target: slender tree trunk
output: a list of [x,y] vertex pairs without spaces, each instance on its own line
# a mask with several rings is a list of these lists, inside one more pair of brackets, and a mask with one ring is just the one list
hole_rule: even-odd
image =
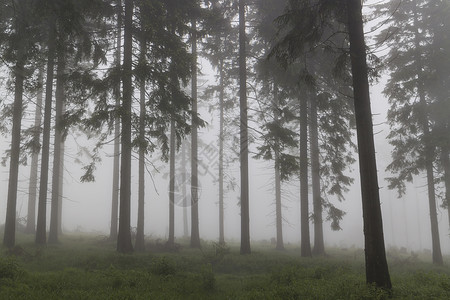
[[192,77],[192,111],[193,117],[191,139],[192,137],[191,148],[192,146],[191,173],[191,236],[190,246],[193,248],[200,248],[199,222],[198,203],[199,198],[198,191],[198,125],[196,121],[197,115],[197,31],[196,21],[195,18],[192,22],[192,52],[193,56]]
[[308,186],[309,188],[308,181],[308,115],[307,106],[308,100],[304,95],[300,99],[300,195],[301,217],[301,257],[309,257],[312,255],[310,242],[309,221]]
[[423,69],[424,65],[422,60],[420,51],[421,47],[419,38],[420,34],[418,30],[418,25],[417,2],[414,0],[414,17],[415,39],[416,50],[415,48],[417,75],[417,85],[418,90],[421,119],[420,121],[422,126],[423,136],[423,143],[425,151],[425,163],[427,182],[431,226],[432,248],[432,259],[434,264],[443,265],[443,260],[441,251],[436,205],[436,199],[434,181],[433,163],[435,150],[433,144],[429,126],[428,106],[426,100],[425,89],[423,81]]
[[[38,183],[38,172],[39,160],[40,146],[39,146],[39,150],[33,151],[31,159],[30,179],[29,186],[28,209],[27,215],[27,219],[26,232],[30,234],[35,234],[36,218],[36,203]],[[33,131],[33,142],[35,145],[40,145],[41,127],[42,115],[42,110],[43,92],[42,88],[43,82],[43,70],[41,68],[38,75],[38,82],[39,88],[36,101],[34,128]]]
[[182,198],[183,212],[183,234],[186,239],[189,235],[188,227],[187,206],[188,206],[187,199],[187,192],[186,179],[187,181],[186,170],[186,141],[183,141],[182,146],[181,160],[182,170],[182,194],[183,200]]
[[[283,233],[282,203],[281,194],[281,181],[280,158],[280,143],[278,139],[276,139],[275,144],[274,158],[275,182],[275,199],[276,221],[276,250],[284,250]],[[273,87],[274,99],[273,111],[275,122],[280,123],[279,103],[278,92],[278,87],[275,83]]]
[[[61,141],[60,148],[60,164],[59,177],[58,198],[58,226],[57,224],[58,230],[58,235],[60,235],[63,233],[62,224],[62,210],[63,198],[64,192],[63,194],[64,182],[64,170],[65,146],[65,142],[64,137]],[[62,114],[66,113],[65,112],[65,103],[63,103]]]
[[131,253],[133,250],[131,239],[130,216],[131,210],[130,206],[131,190],[131,113],[133,88],[132,83],[132,27],[133,5],[133,0],[125,0],[124,38],[124,50],[123,73],[122,77],[123,87],[122,116],[121,157],[120,188],[119,224],[117,243],[117,251],[123,253]]
[[[114,134],[115,138],[114,143],[113,175],[112,181],[112,197],[111,218],[110,235],[109,239],[112,241],[116,241],[118,232],[118,214],[119,196],[120,188],[119,190],[120,170],[120,133],[121,129],[120,122],[120,118],[116,116],[114,123]],[[122,36],[122,1],[118,0],[117,3],[119,9],[117,13],[117,30],[116,53],[116,65],[119,70],[121,66],[121,58]],[[120,80],[114,88],[113,94],[115,98],[116,109],[120,108]]]
[[54,69],[56,37],[56,32],[55,17],[51,16],[48,22],[49,22],[48,54],[47,68],[46,89],[43,128],[42,154],[39,196],[36,235],[35,241],[37,245],[42,245],[46,244],[46,208],[48,184],[49,156],[50,137],[51,127],[52,103]]
[[280,160],[279,156],[280,156],[278,151],[275,151],[275,193],[276,216],[276,250],[284,250],[283,233],[282,227],[283,223],[282,214],[282,206],[281,191],[280,164],[279,160]]
[[325,255],[323,229],[323,221],[322,214],[323,212],[320,183],[320,172],[318,136],[318,129],[317,100],[311,97],[310,98],[310,146],[311,166],[312,188],[313,195],[314,223],[314,247],[312,251],[314,255]]
[[380,203],[374,142],[373,135],[373,129],[366,58],[366,48],[364,37],[362,15],[362,8],[360,0],[347,0],[348,20],[348,25],[350,44],[350,51],[352,70],[355,113],[359,158],[361,185],[364,231],[365,243],[366,277],[367,283],[373,283],[380,287],[391,289],[391,282],[386,259],[382,219]]
[[55,124],[54,145],[53,162],[52,185],[51,206],[50,227],[48,243],[54,244],[58,242],[58,224],[59,208],[58,204],[60,199],[59,194],[60,182],[61,158],[62,132],[61,123],[65,94],[64,90],[65,86],[65,68],[66,70],[65,53],[61,44],[58,48],[58,60],[56,77],[57,77],[55,96]]
[[225,244],[224,229],[224,156],[224,95],[224,79],[223,60],[221,59],[219,64],[220,72],[220,81],[219,104],[220,113],[219,128],[219,244]]
[[[15,246],[16,218],[17,192],[19,167],[20,152],[21,132],[22,115],[23,107],[23,95],[25,75],[24,69],[25,61],[25,43],[22,39],[19,43],[19,47],[17,57],[17,61],[14,69],[15,81],[15,91],[13,111],[13,122],[11,148],[10,168],[9,175],[7,203],[6,214],[3,243],[5,247],[11,248]],[[24,34],[23,29],[22,20],[17,20],[18,32]]]
[[171,117],[170,128],[170,152],[169,156],[170,162],[170,167],[169,196],[169,233],[167,245],[171,248],[174,244],[175,212],[174,208],[175,198],[175,155],[176,151],[175,122],[174,116],[172,113]]
[[[146,92],[145,87],[145,80],[143,77],[140,81],[140,109],[139,132],[139,138],[140,142],[139,153],[138,172],[139,176],[138,197],[138,213],[137,226],[135,247],[136,251],[141,251],[141,252],[145,250],[144,233],[144,216],[145,194],[145,154],[146,150],[144,144],[145,146],[145,118],[146,114],[145,95]],[[141,39],[141,49],[140,58],[141,62],[145,62],[145,58],[147,50],[145,37]]]
[[246,54],[245,9],[245,0],[239,0],[239,70],[240,88],[239,92],[240,102],[240,164],[241,186],[240,206],[241,208],[241,237],[240,254],[251,254],[250,241],[249,201],[249,181],[248,158],[248,126],[247,103],[247,86]]

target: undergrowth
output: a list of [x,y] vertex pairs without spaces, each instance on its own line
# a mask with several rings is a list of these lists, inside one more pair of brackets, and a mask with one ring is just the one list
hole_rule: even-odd
[[450,299],[450,273],[448,257],[446,266],[438,267],[422,260],[415,254],[411,259],[407,254],[388,250],[391,276],[394,288],[391,293],[365,283],[364,262],[359,250],[349,250],[329,249],[326,257],[301,258],[298,249],[291,248],[285,251],[276,251],[265,245],[254,245],[252,255],[240,255],[237,246],[227,246],[214,243],[204,243],[201,250],[191,249],[181,244],[177,251],[151,251],[129,255],[118,254],[115,250],[115,244],[104,238],[89,236],[68,236],[63,236],[62,243],[41,248],[34,245],[28,236],[20,237],[17,247],[9,250],[3,248],[0,255],[0,299],[273,299]]

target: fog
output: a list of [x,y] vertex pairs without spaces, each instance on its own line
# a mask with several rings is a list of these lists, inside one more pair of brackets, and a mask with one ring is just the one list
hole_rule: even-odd
[[[382,80],[371,87],[371,92],[378,171],[386,247],[404,247],[411,250],[420,250],[431,249],[431,234],[427,193],[424,175],[417,176],[412,184],[408,184],[407,193],[402,198],[398,198],[397,191],[388,189],[384,179],[390,175],[384,171],[391,160],[390,155],[391,148],[386,139],[389,129],[386,123],[387,99],[381,94],[384,84]],[[81,134],[73,132],[67,137],[66,144],[62,225],[65,232],[90,232],[105,236],[109,235],[111,208],[113,148],[111,144],[101,148],[102,160],[97,166],[94,183],[81,183],[80,178],[83,173],[82,166],[90,159],[83,150],[93,146],[93,142],[87,139]],[[214,153],[217,149],[218,131],[217,116],[209,114],[206,101],[200,101],[200,115],[209,123],[207,127],[199,130],[199,138],[204,146],[199,147],[200,160],[199,177],[201,189],[199,199],[200,237],[205,240],[217,240],[219,231],[218,214],[218,186],[217,181],[218,157]],[[250,232],[252,241],[269,240],[275,237],[275,215],[273,177],[273,163],[250,158]],[[169,184],[168,166],[160,160],[160,152],[155,152],[149,159],[154,165],[148,165],[146,174],[145,233],[147,238],[165,240],[168,234]],[[342,202],[334,201],[337,207],[343,209],[346,213],[341,223],[341,231],[332,231],[327,221],[324,225],[324,238],[326,246],[343,248],[354,247],[363,248],[363,239],[362,216],[358,163],[352,166],[350,175],[356,180]],[[285,242],[298,246],[300,242],[300,219],[299,186],[298,177],[282,184],[283,210],[283,233]],[[226,191],[225,200],[225,240],[239,242],[240,228],[239,185],[233,190]],[[26,218],[28,195],[29,166],[20,166],[17,210],[18,216]],[[441,201],[439,201],[438,216],[442,253],[450,253],[448,217],[446,209],[440,207]],[[8,164],[1,167],[0,224],[5,218],[8,172]],[[132,169],[132,226],[136,227],[137,209],[137,156],[135,152]],[[178,239],[183,236],[183,206],[179,203],[175,207],[175,234]],[[239,166],[237,162],[230,164],[226,172],[239,182]],[[0,153],[5,153],[9,144],[9,137],[2,136]],[[212,79],[206,73],[203,79],[207,82]],[[203,60],[204,69],[210,69],[209,65]],[[310,190],[309,204],[312,209],[312,199]],[[189,225],[190,227],[190,211],[187,207]],[[176,163],[179,168],[180,160],[178,154]],[[312,236],[314,226],[310,226]],[[49,210],[50,199],[46,205]],[[190,174],[188,165],[186,173]],[[180,201],[183,196],[178,195]]]

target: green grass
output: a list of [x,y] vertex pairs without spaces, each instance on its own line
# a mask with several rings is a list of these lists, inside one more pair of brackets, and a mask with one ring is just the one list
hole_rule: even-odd
[[12,250],[2,249],[0,256],[0,299],[259,299],[385,299],[391,297],[395,299],[450,299],[450,264],[448,256],[444,267],[434,266],[420,255],[410,254],[394,249],[388,251],[391,275],[394,288],[390,296],[386,291],[365,284],[364,263],[361,249],[327,249],[328,256],[301,259],[298,248],[289,248],[285,251],[276,251],[271,244],[253,244],[252,255],[240,255],[238,245],[219,247],[213,243],[204,243],[201,250],[194,250],[182,245],[176,252],[162,252],[163,248],[154,243],[148,247],[154,251],[125,255],[115,252],[115,244],[108,242],[105,238],[86,235],[64,235],[60,244],[39,248],[34,245],[32,236],[19,236],[18,247]]

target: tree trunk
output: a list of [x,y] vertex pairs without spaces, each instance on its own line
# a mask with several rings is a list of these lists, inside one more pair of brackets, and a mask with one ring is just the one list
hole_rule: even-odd
[[312,188],[313,195],[314,225],[314,247],[312,253],[315,255],[325,255],[323,229],[323,220],[322,216],[323,210],[321,194],[320,181],[319,144],[318,143],[319,139],[318,134],[318,129],[317,100],[310,97],[310,146],[311,166]]
[[192,139],[191,145],[192,149],[191,156],[191,194],[191,237],[190,246],[193,248],[200,248],[199,222],[198,203],[199,198],[198,191],[198,125],[196,121],[197,115],[197,31],[196,21],[195,18],[192,22],[192,52],[193,56],[192,77],[192,112],[193,116],[191,137]]
[[170,163],[170,167],[169,196],[169,233],[167,245],[171,248],[174,244],[174,239],[175,217],[175,212],[174,208],[175,198],[175,155],[176,151],[175,122],[174,116],[172,113],[171,117],[170,128],[170,152],[169,157]]
[[[110,235],[109,239],[112,241],[116,241],[118,232],[118,211],[119,197],[120,159],[120,139],[119,141],[121,127],[120,126],[120,118],[115,116],[114,127],[114,149],[113,170],[112,195],[111,218]],[[117,14],[117,30],[116,53],[116,67],[120,70],[121,64],[121,58],[122,36],[122,1],[118,0],[117,4],[119,8]],[[114,88],[114,93],[116,109],[120,108],[120,80]]]
[[187,184],[186,179],[187,181],[186,170],[186,144],[185,139],[182,144],[181,162],[182,168],[182,194],[183,200],[182,198],[183,214],[183,234],[186,239],[189,235],[188,227],[187,206],[188,206],[187,199]]
[[284,250],[283,236],[282,229],[283,222],[282,215],[282,210],[281,189],[281,185],[279,155],[278,151],[275,151],[275,193],[276,216],[276,250]]
[[364,37],[362,15],[362,8],[360,0],[347,0],[349,38],[350,42],[350,51],[352,71],[355,113],[359,159],[361,188],[365,244],[366,276],[367,283],[373,283],[380,287],[391,289],[391,282],[386,259],[381,211],[379,193],[375,152],[373,134],[372,113],[371,113],[367,65],[366,60],[366,48]]
[[[51,205],[50,228],[48,242],[54,244],[58,242],[58,232],[59,200],[60,200],[59,193],[60,184],[61,158],[62,132],[61,123],[65,94],[65,72],[66,66],[64,49],[61,44],[58,48],[58,60],[56,77],[57,77],[55,96],[55,126],[54,143],[53,162],[52,185]],[[59,41],[63,43],[65,42]]]
[[[279,150],[280,144],[278,139],[276,139],[275,144],[274,158],[275,182],[275,198],[276,220],[276,250],[284,250],[283,233],[283,225],[282,210],[281,187],[281,181],[280,158],[280,152]],[[279,110],[278,87],[275,83],[273,87],[274,99],[273,111],[275,122],[280,123],[280,115]]]
[[239,91],[240,103],[240,165],[241,187],[240,205],[241,209],[241,237],[240,254],[251,254],[250,241],[249,201],[249,181],[248,158],[248,127],[247,104],[247,81],[246,58],[245,6],[246,5],[245,0],[239,0],[239,73],[240,87]]
[[219,244],[225,244],[224,231],[224,159],[223,155],[224,151],[224,78],[223,61],[221,58],[219,65],[220,71],[220,80],[219,103],[220,114],[219,127]]
[[[39,159],[40,147],[38,151],[33,151],[31,159],[30,179],[29,186],[28,208],[27,217],[26,233],[33,234],[35,233],[36,219],[36,203],[38,183],[38,171]],[[35,108],[35,117],[33,133],[33,143],[36,145],[40,145],[41,128],[42,116],[42,110],[43,92],[42,88],[43,82],[43,70],[39,68],[38,81],[39,89],[38,91]]]
[[133,0],[125,0],[124,40],[124,55],[122,80],[123,84],[122,118],[121,157],[120,188],[119,224],[117,244],[117,251],[123,253],[131,253],[133,250],[131,239],[130,216],[131,180],[131,113],[133,88],[132,85],[132,27],[133,5]]
[[312,255],[310,242],[309,221],[308,186],[309,188],[308,181],[308,113],[307,109],[308,105],[308,100],[304,95],[300,99],[300,195],[301,217],[301,257],[309,257]]
[[[60,164],[59,177],[58,198],[58,226],[57,224],[58,230],[58,235],[60,235],[63,233],[62,224],[62,206],[63,202],[64,174],[64,168],[65,146],[65,142],[64,137],[61,141],[60,148]],[[62,114],[66,113],[65,112],[65,103],[63,103]]]
[[47,199],[48,181],[49,159],[50,133],[51,133],[52,101],[53,88],[54,68],[56,38],[55,17],[51,16],[48,22],[49,22],[48,54],[47,68],[46,89],[43,128],[42,154],[39,196],[36,235],[35,241],[37,245],[42,245],[46,244],[46,207]]
[[[25,42],[22,38],[19,42],[17,58],[16,64],[14,69],[15,81],[15,91],[13,111],[13,124],[12,131],[11,152],[8,190],[6,214],[3,243],[6,247],[11,248],[15,246],[16,218],[17,192],[20,154],[21,130],[23,103],[23,95],[25,75],[24,69],[25,61]],[[18,32],[19,34],[24,34],[22,26],[19,24]],[[17,20],[17,23],[21,23],[24,21]]]
[[[144,215],[145,193],[145,145],[145,117],[146,113],[145,104],[145,80],[143,77],[140,81],[139,102],[140,107],[139,124],[139,139],[140,143],[139,152],[139,180],[138,203],[138,215],[136,231],[136,246],[135,244],[136,251],[141,251],[141,252],[145,250],[144,233]],[[140,59],[143,64],[145,61],[145,56],[147,52],[147,46],[145,38],[141,38],[141,55]]]
[[433,165],[435,149],[434,148],[430,132],[428,110],[423,79],[423,69],[424,65],[421,57],[420,48],[421,48],[419,39],[420,35],[418,28],[417,1],[414,1],[413,11],[414,9],[415,48],[417,74],[417,86],[419,97],[420,113],[423,136],[422,142],[424,146],[425,163],[427,182],[431,226],[432,248],[432,259],[434,264],[443,265],[443,260],[441,251],[436,205],[436,199],[434,181]]
[[[143,77],[140,81],[140,109],[139,132],[140,147],[139,148],[138,174],[139,178],[138,193],[138,211],[137,226],[136,235],[135,250],[141,252],[145,250],[144,233],[144,215],[145,193],[145,154],[146,150],[144,144],[145,146],[145,118],[146,114],[145,97],[145,80]],[[141,39],[141,49],[140,58],[141,62],[145,62],[146,52],[147,50],[145,37]]]

